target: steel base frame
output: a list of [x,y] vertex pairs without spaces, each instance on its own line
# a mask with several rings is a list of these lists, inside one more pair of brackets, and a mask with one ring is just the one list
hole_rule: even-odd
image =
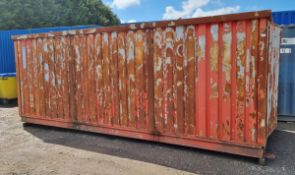
[[153,135],[148,133],[127,129],[123,129],[113,128],[101,126],[94,126],[69,122],[64,122],[51,120],[34,118],[22,117],[22,122],[27,123],[56,127],[70,129],[85,131],[98,133],[103,134],[123,137],[143,140],[170,144],[201,149],[226,153],[238,155],[260,159],[264,158],[264,147],[258,146],[250,146],[240,145],[229,143],[212,140],[205,139],[194,137],[195,138],[180,137],[176,137],[164,135]]

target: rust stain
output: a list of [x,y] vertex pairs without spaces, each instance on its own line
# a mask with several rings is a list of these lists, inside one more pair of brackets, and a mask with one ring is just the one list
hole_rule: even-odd
[[191,25],[187,27],[185,34],[185,46],[184,63],[184,67],[185,69],[184,74],[185,84],[184,88],[185,102],[185,124],[186,132],[189,134],[194,134],[195,132],[195,79],[196,71],[195,73],[196,53],[196,37],[195,32],[196,34],[195,27]]
[[164,121],[166,130],[174,132],[175,130],[173,125],[174,125],[175,116],[174,116],[176,111],[175,110],[174,98],[173,89],[173,82],[174,62],[174,43],[175,33],[173,28],[167,27],[164,33],[165,46],[164,51],[163,57],[164,55],[163,69],[163,73],[164,85],[163,89],[164,99]]
[[210,67],[211,71],[218,71],[218,46],[219,48],[218,43],[218,25],[215,25],[211,26],[211,34],[213,38],[213,44],[210,50],[210,56],[211,54],[210,63]]
[[214,74],[217,73],[218,69],[218,52],[219,48],[218,43],[218,32],[219,28],[218,25],[214,24],[213,26],[212,24],[210,31],[213,41],[212,45],[210,49],[210,68],[212,75],[212,79],[211,77],[210,82],[211,90],[210,99],[218,98],[218,84],[216,78]]
[[243,141],[245,138],[245,134],[244,130],[245,124],[245,103],[244,103],[246,99],[245,85],[246,85],[245,79],[246,65],[246,54],[245,50],[246,46],[246,22],[239,22],[237,25],[237,59],[236,63],[237,79],[237,116],[236,120],[237,128],[237,136],[240,141]]
[[280,31],[276,27],[271,26],[269,18],[264,18],[263,14],[258,17],[251,13],[250,17],[243,15],[241,20],[236,19],[232,21],[226,16],[217,21],[211,22],[216,17],[191,20],[183,20],[134,24],[104,28],[25,36],[15,38],[16,57],[19,85],[20,113],[27,120],[33,120],[37,119],[44,124],[49,123],[56,126],[70,127],[93,130],[100,132],[130,137],[185,145],[223,151],[223,147],[229,152],[249,155],[257,157],[261,156],[269,134],[276,126],[276,116],[278,73],[279,35]]
[[198,41],[197,55],[202,59],[205,60],[205,48],[206,44],[205,46],[206,41],[206,37],[203,35],[201,36],[199,36]]
[[217,82],[214,82],[211,78],[211,92],[210,99],[218,98],[218,86]]
[[164,123],[163,108],[162,110],[163,100],[162,98],[163,96],[162,92],[163,88],[163,58],[162,51],[163,43],[162,45],[163,39],[163,33],[162,29],[158,28],[157,28],[154,34],[154,72],[155,86],[154,84],[155,94],[154,98],[155,102],[155,128],[160,132],[162,131]]
[[177,27],[176,28],[176,32],[174,48],[175,52],[175,64],[174,85],[174,90],[175,98],[176,104],[175,102],[176,114],[175,122],[174,126],[176,130],[177,135],[183,134],[184,130],[184,100],[183,102],[184,96],[184,90],[183,92],[184,86],[184,68],[183,70],[184,62],[184,30],[185,30],[184,26],[179,26]]
[[136,71],[135,62],[135,34],[133,31],[129,31],[127,35],[127,66],[128,86],[128,97],[127,101],[128,107],[128,126],[132,127],[136,127],[136,120],[137,116],[136,111],[136,94],[135,87],[136,89],[135,75]]
[[231,67],[231,50],[232,34],[229,28],[231,27],[227,24],[225,26],[225,32],[223,36],[223,46],[224,44],[223,51],[223,62],[222,67],[223,71],[225,74],[226,82],[228,82],[230,81]]
[[143,128],[145,127],[144,121],[146,116],[145,111],[145,101],[146,97],[145,86],[145,81],[144,62],[144,50],[145,40],[144,38],[145,34],[142,30],[138,30],[136,34],[136,45],[135,50],[136,58],[135,62],[136,66],[136,105],[137,109],[136,110],[137,114],[137,118],[138,122],[137,127],[142,129]]

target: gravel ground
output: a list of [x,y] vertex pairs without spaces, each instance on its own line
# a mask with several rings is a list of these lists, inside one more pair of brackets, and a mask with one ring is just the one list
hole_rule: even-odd
[[[62,130],[57,130],[53,128],[48,128],[33,126],[27,126],[24,129],[17,112],[17,108],[12,108],[8,109],[0,108],[0,175],[54,175],[58,174],[65,175],[94,175],[99,174],[108,175],[118,174],[127,175],[137,175],[141,174],[146,175],[154,174],[163,175],[185,175],[194,174],[187,172],[151,163],[112,155],[89,149],[93,144],[97,144],[103,147],[108,145],[100,144],[105,138],[98,136]],[[70,142],[68,142],[69,137],[71,137]],[[109,140],[106,144],[110,144]]]
[[142,141],[98,134],[27,124],[23,127],[17,114],[17,108],[12,108],[8,109],[0,108],[0,174],[89,174],[185,174],[189,172],[199,174],[212,174],[231,175],[242,174],[249,175],[254,174],[281,175],[291,174],[295,175],[295,123],[279,123],[279,127],[272,135],[269,140],[267,150],[275,154],[277,159],[268,161],[267,166],[259,166],[256,159],[238,156],[176,146]]

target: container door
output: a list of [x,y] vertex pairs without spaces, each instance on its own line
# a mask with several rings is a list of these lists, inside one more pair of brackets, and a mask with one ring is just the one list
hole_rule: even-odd
[[284,27],[282,33],[281,41],[280,58],[280,63],[279,84],[279,90],[278,115],[283,116],[294,117],[293,119],[295,120],[295,65],[295,27]]

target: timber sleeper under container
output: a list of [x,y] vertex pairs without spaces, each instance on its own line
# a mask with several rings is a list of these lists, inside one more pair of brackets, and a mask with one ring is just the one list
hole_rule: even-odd
[[17,72],[19,103],[19,111],[24,122],[103,133],[113,135],[146,140],[180,145],[248,156],[262,159],[268,138],[277,125],[277,96],[279,45],[280,29],[274,26],[271,19],[271,11],[247,13],[170,21],[139,23],[121,26],[107,27],[42,34],[16,36],[14,38]]

